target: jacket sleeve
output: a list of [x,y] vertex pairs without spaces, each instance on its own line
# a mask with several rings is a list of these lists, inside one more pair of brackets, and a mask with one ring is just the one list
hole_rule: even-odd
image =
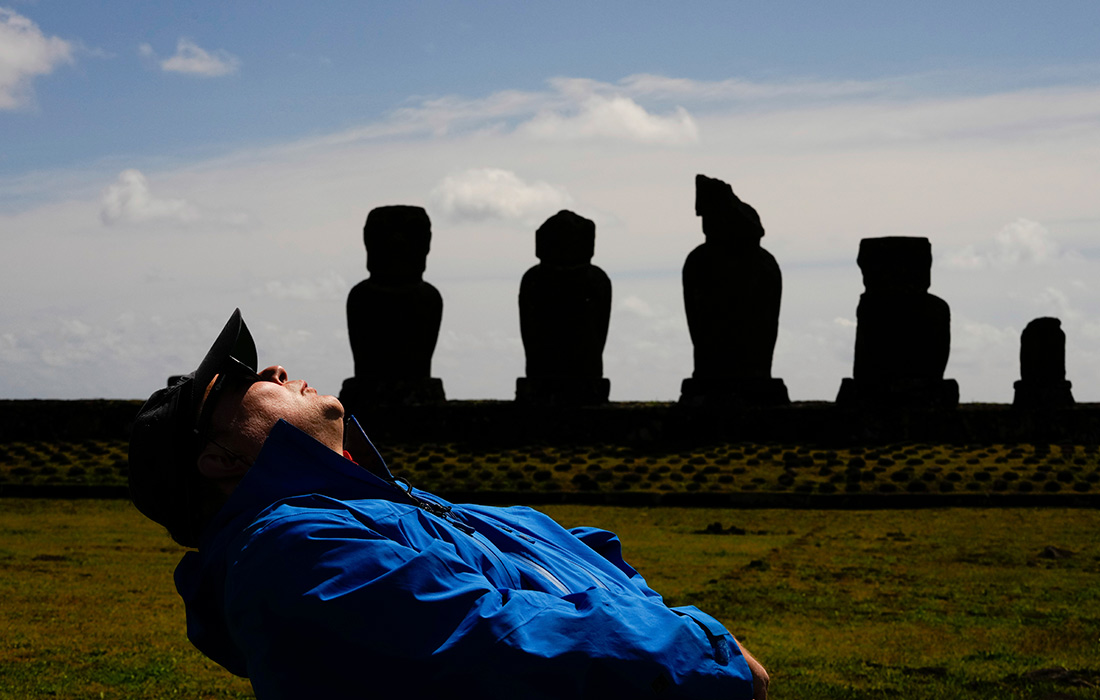
[[629,578],[632,585],[645,595],[660,600],[661,595],[649,587],[644,578],[628,563],[623,559],[621,543],[617,535],[609,531],[591,527],[576,527],[569,530],[579,540],[624,573]]
[[320,511],[281,518],[248,535],[226,578],[226,620],[235,644],[242,650],[258,698],[352,698],[392,691],[407,697],[437,697],[442,693],[483,698],[751,698],[751,674],[738,646],[719,623],[693,609],[672,610],[655,598],[597,588],[560,597],[542,592],[497,588],[479,571],[465,563],[447,541],[440,539],[419,551],[384,538],[347,513]]

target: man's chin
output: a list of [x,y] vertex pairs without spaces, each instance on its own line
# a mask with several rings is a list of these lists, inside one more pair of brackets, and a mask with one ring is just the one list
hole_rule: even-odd
[[333,420],[342,420],[345,416],[345,409],[343,405],[337,397],[331,395],[327,395],[323,398],[330,399],[326,407],[326,417]]

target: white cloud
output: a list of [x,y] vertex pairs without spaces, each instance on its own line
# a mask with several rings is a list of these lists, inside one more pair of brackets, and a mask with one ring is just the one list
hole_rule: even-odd
[[987,257],[980,253],[975,245],[971,244],[945,254],[942,260],[942,264],[950,268],[965,269],[982,269],[986,267],[988,263]]
[[[30,398],[47,394],[57,395],[58,390],[44,390],[53,377],[63,377],[64,388],[59,395],[70,398],[144,397],[163,384],[167,376],[192,370],[221,326],[210,323],[195,324],[192,319],[176,316],[168,320],[156,314],[135,316],[132,312],[104,313],[100,310],[82,318],[46,315],[22,326],[16,332],[0,335],[0,362],[16,364],[22,368],[18,375],[7,377],[6,395]],[[133,381],[134,388],[124,386]]]
[[146,178],[141,172],[135,169],[129,169],[120,173],[117,181],[105,189],[102,194],[100,216],[103,223],[107,225],[122,223],[143,223],[155,221],[172,221],[185,223],[198,220],[198,212],[191,204],[181,199],[159,199],[151,196]]
[[790,81],[765,83],[735,78],[712,81],[679,78],[650,74],[635,74],[612,83],[583,78],[553,78],[548,81],[555,91],[579,103],[593,94],[607,98],[624,96],[634,100],[655,100],[685,102],[696,105],[723,103],[757,109],[766,106],[773,109],[779,104],[786,102],[860,97],[865,98],[882,96],[904,92],[899,84],[886,81]]
[[50,74],[57,65],[72,63],[73,48],[70,43],[57,37],[48,37],[30,20],[9,9],[0,7],[0,110],[11,110],[27,105],[33,97],[30,81],[37,76]]
[[351,287],[342,276],[332,270],[323,275],[313,278],[286,280],[272,280],[265,283],[262,289],[254,290],[256,294],[283,300],[316,301],[340,301],[345,299]]
[[1007,269],[1028,265],[1044,265],[1066,258],[1076,257],[1075,253],[1064,251],[1046,228],[1037,222],[1021,218],[1001,228],[990,244],[978,245],[968,245],[947,254],[943,261],[947,266],[964,269],[982,269],[988,267]]
[[478,168],[445,177],[433,190],[430,197],[447,218],[453,221],[482,221],[494,218],[527,221],[541,219],[569,205],[572,199],[565,190],[541,181],[528,184],[511,171],[495,168]]
[[1097,345],[1097,341],[1100,341],[1100,321],[1093,320],[1082,323],[1078,326],[1081,335],[1089,341],[1088,346],[1095,348]]
[[[428,133],[441,137],[465,129],[507,134],[513,130],[530,137],[563,140],[607,139],[671,145],[697,143],[702,128],[707,128],[708,145],[718,137],[731,141],[743,138],[740,155],[761,150],[803,157],[822,148],[849,150],[857,146],[881,151],[884,146],[924,148],[937,144],[1019,142],[1025,138],[1078,139],[1099,121],[1096,89],[1090,86],[1023,90],[988,95],[944,96],[913,93],[913,78],[875,81],[799,81],[764,83],[733,79],[706,81],[641,74],[612,83],[583,78],[555,78],[548,80],[548,89],[537,91],[503,90],[481,97],[449,95],[419,99],[392,112],[387,120],[324,137],[325,142],[338,143],[403,134]],[[719,131],[733,116],[738,122],[736,132]],[[711,127],[714,116],[724,123]],[[679,105],[664,113],[669,103]]]
[[22,338],[10,337],[9,344],[48,368],[71,368],[101,360],[106,353],[118,357],[118,351],[124,342],[119,330],[100,327],[94,328],[80,319],[58,318],[38,332],[26,333]]
[[520,131],[538,138],[557,140],[575,140],[599,138],[634,141],[645,143],[674,144],[695,143],[699,137],[698,128],[693,118],[683,107],[677,107],[672,115],[664,116],[651,114],[633,100],[623,95],[608,97],[600,95],[591,95],[582,100],[575,111],[565,114],[549,110],[543,111],[520,127]]
[[969,318],[963,314],[955,314],[952,319],[950,355],[944,378],[955,379],[959,385],[961,402],[992,402],[1007,403],[1013,400],[1013,382],[1019,379],[1020,328],[1010,325],[999,325]]
[[873,95],[886,91],[889,86],[884,83],[851,80],[830,82],[794,81],[779,83],[761,83],[734,78],[717,81],[704,81],[647,74],[636,74],[619,81],[618,86],[624,93],[636,97],[664,98],[686,100],[758,102],[762,100],[791,97],[798,98],[829,98]]
[[[457,332],[452,329],[441,333],[437,342],[440,347],[457,354],[464,353],[471,353],[483,354],[496,352],[516,354],[523,351],[522,341],[519,336],[498,331],[489,333]],[[463,365],[452,360],[445,362],[456,369],[461,369]]]
[[413,130],[426,130],[441,135],[449,132],[453,126],[473,123],[480,128],[488,122],[513,119],[519,116],[528,116],[549,104],[562,104],[561,96],[550,93],[503,90],[482,98],[469,98],[453,95],[422,100],[417,104],[395,110],[390,116],[390,125]]
[[1067,294],[1060,289],[1049,285],[1037,295],[1033,304],[1040,309],[1042,313],[1048,316],[1053,316],[1062,320],[1076,320],[1082,316],[1073,306]]
[[[533,264],[531,227],[515,225],[525,197],[549,182],[543,217],[564,205],[598,221],[597,261],[613,281],[615,302],[604,360],[614,399],[675,399],[692,369],[692,349],[682,305],[680,265],[702,238],[692,205],[695,172],[722,177],[759,210],[769,232],[763,243],[782,265],[785,289],[773,373],[785,380],[792,400],[834,399],[842,378],[851,375],[856,309],[862,288],[856,260],[859,238],[881,235],[928,235],[938,256],[971,243],[985,270],[935,269],[932,291],[952,305],[954,339],[948,376],[959,380],[965,400],[1009,400],[1018,371],[1018,329],[1037,315],[1061,315],[1060,297],[1046,288],[1064,290],[1081,317],[1067,327],[1067,359],[1078,400],[1096,400],[1100,379],[1092,337],[1100,337],[1100,302],[1070,282],[1095,279],[1100,260],[1067,258],[1066,249],[1085,249],[1098,214],[1094,185],[1100,172],[1100,120],[1080,119],[1078,131],[1045,128],[1085,117],[1100,93],[1096,87],[1066,88],[1060,100],[1036,91],[983,100],[949,95],[905,100],[850,97],[751,104],[705,96],[738,87],[688,81],[679,88],[577,80],[551,82],[544,90],[416,101],[392,117],[336,134],[239,152],[120,183],[105,218],[125,222],[155,213],[180,216],[185,202],[201,203],[201,218],[182,236],[129,236],[125,246],[107,245],[97,231],[104,181],[100,171],[56,171],[0,181],[0,226],[20,255],[0,256],[0,296],[14,300],[0,311],[0,395],[12,397],[144,396],[168,374],[192,369],[234,305],[241,305],[267,362],[279,362],[333,392],[352,370],[341,283],[364,277],[361,226],[370,207],[393,203],[425,203],[437,221],[427,277],[445,297],[444,323],[433,366],[453,399],[509,398],[523,369],[515,298],[523,271]],[[629,98],[649,114],[670,115],[671,105],[683,103],[705,137],[706,147],[605,147],[588,140],[541,140],[515,129],[540,113],[577,116],[591,96]],[[128,308],[141,320],[115,346],[94,339]],[[248,230],[228,232],[219,212],[244,212]],[[1053,236],[1016,221],[999,240],[995,234],[1021,214],[1050,226]],[[977,125],[1010,116],[1017,121],[987,133]],[[58,325],[59,318],[79,319],[94,331]],[[890,141],[879,126],[912,135]],[[991,261],[1016,261],[1016,268],[1000,269]],[[471,164],[496,167],[468,172]]]
[[656,314],[650,304],[641,298],[635,295],[630,295],[624,299],[618,304],[619,308],[626,312],[641,318],[653,318]]
[[[189,39],[180,38],[177,43],[176,54],[160,62],[161,68],[165,71],[182,73],[207,77],[218,77],[235,73],[239,69],[240,61],[237,57],[223,50],[207,51]],[[147,44],[143,44],[138,50],[145,56],[152,55],[152,49]]]
[[989,360],[989,353],[995,348],[1008,350],[1008,356],[1013,355],[1013,351],[1018,347],[1020,330],[1010,327],[998,327],[992,324],[977,321],[964,317],[953,319],[952,338],[952,360],[956,355],[968,357],[970,362],[978,364]]
[[[520,134],[540,139],[565,140],[611,139],[645,143],[677,145],[698,142],[699,130],[695,120],[685,108],[677,106],[669,114],[654,114],[636,100],[644,98],[662,99],[683,96],[694,99],[711,100],[720,94],[732,100],[728,86],[696,81],[679,81],[679,90],[669,89],[658,76],[637,76],[619,84],[576,78],[555,78],[548,81],[551,89],[543,91],[502,90],[481,98],[469,98],[452,95],[422,100],[417,104],[396,110],[390,118],[390,129],[423,130],[439,135],[450,133],[457,127],[471,127],[477,129],[509,129],[515,126]],[[363,135],[373,135],[377,130],[368,130]],[[666,83],[678,82],[666,78]]]
[[27,349],[21,339],[11,332],[6,332],[0,335],[0,357],[7,366],[26,366],[31,364],[34,359],[31,354]]
[[611,273],[614,297],[620,300],[614,305],[604,355],[604,376],[611,380],[611,400],[652,400],[659,397],[678,398],[681,381],[692,373],[692,350],[683,308],[678,276],[672,275],[665,278],[672,286],[663,290],[655,289],[648,280],[618,279]]
[[1059,245],[1050,235],[1049,231],[1039,223],[1021,218],[1005,227],[996,235],[997,256],[993,259],[1000,264],[1007,267],[1023,264],[1044,264],[1054,261],[1063,255]]
[[846,319],[838,318],[831,323],[811,318],[790,318],[796,315],[792,308],[781,313],[779,331],[773,355],[772,376],[784,380],[791,400],[797,401],[811,398],[833,400],[844,377],[851,377],[855,334],[855,324],[837,323]]

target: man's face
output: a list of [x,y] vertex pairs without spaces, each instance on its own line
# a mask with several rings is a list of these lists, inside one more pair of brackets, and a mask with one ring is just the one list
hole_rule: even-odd
[[255,458],[268,433],[279,419],[283,419],[337,452],[342,451],[344,408],[335,396],[321,395],[304,380],[289,380],[285,368],[276,365],[268,367],[258,373],[258,380],[246,385],[241,382],[220,397],[213,413],[212,432],[217,440],[250,460]]

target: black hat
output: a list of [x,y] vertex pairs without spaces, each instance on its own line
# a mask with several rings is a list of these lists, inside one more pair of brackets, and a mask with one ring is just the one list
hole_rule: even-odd
[[135,418],[129,448],[129,485],[131,499],[140,512],[167,528],[174,540],[185,546],[197,546],[200,534],[196,514],[195,493],[199,480],[196,462],[201,446],[197,429],[198,414],[206,390],[213,378],[234,364],[247,366],[255,371],[257,360],[255,343],[242,318],[240,310],[236,309],[196,370],[177,378],[167,387],[154,392]]

